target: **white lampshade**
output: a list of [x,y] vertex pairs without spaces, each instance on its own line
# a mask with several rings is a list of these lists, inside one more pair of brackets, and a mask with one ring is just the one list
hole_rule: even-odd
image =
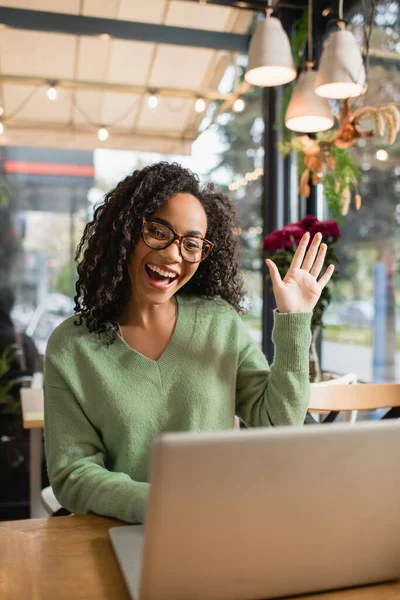
[[245,80],[250,84],[262,87],[269,87],[282,85],[291,81],[296,78],[296,71],[293,60],[289,39],[278,19],[267,14],[266,18],[258,22],[249,46],[248,65],[245,76]]
[[315,93],[322,97],[336,99],[341,99],[360,96],[365,90],[366,79],[364,66],[360,50],[353,35],[350,31],[340,30],[331,34],[321,56],[318,73],[315,84]]
[[328,130],[334,125],[334,121],[328,99],[322,98],[316,95],[314,91],[314,87],[317,74],[316,71],[308,70],[300,74],[296,83],[285,117],[285,124],[288,129],[298,132],[310,133]]

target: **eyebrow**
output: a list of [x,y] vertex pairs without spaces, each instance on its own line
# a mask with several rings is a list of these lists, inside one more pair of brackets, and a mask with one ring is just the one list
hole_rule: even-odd
[[[152,220],[158,222],[167,226],[173,230],[174,230],[172,226],[168,221],[161,218],[154,218],[150,220]],[[188,231],[188,232],[183,235],[185,236],[198,236],[203,238],[203,236],[201,232],[196,230],[191,230],[193,231]]]

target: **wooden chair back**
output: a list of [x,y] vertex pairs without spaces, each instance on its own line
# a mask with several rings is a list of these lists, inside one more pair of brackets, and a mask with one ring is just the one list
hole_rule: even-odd
[[349,385],[331,385],[311,386],[309,410],[318,412],[333,411],[349,411],[372,410],[383,408],[387,408],[400,407],[400,384],[353,384]]

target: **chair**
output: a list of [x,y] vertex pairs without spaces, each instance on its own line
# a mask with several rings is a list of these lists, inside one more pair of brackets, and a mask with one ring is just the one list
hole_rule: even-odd
[[41,501],[43,506],[47,512],[49,516],[63,516],[68,515],[71,513],[63,508],[56,498],[53,491],[52,486],[48,486],[43,488],[41,492]]
[[[349,373],[339,376],[324,372],[322,376],[324,378],[319,382],[311,383],[311,388],[330,386],[357,384],[358,382],[358,376],[353,373]],[[333,422],[340,413],[337,411],[331,411],[325,418],[321,420],[322,415],[318,414],[313,416],[308,411],[305,423],[308,424],[317,422],[318,423],[326,423]],[[355,423],[357,415],[357,411],[353,411],[346,413],[345,420],[353,424]]]
[[[43,426],[43,373],[34,373],[33,377],[26,378],[29,385],[23,387],[21,391],[21,398],[23,401],[23,413],[24,423],[30,413],[30,427],[33,427],[35,431],[40,431],[40,441],[38,445],[37,440],[31,442],[30,447],[31,458],[30,471],[31,503],[33,503],[32,490],[39,492],[40,477],[41,461],[41,454],[42,434],[41,430]],[[51,486],[48,486],[40,491],[40,499],[43,507],[49,516],[59,516],[70,513],[63,508],[56,499]],[[32,417],[41,423],[33,423]],[[32,428],[30,432],[32,435]]]
[[[340,412],[359,411],[370,411],[378,409],[391,409],[382,418],[400,418],[400,384],[355,384],[353,385],[331,385],[311,386],[309,409],[312,412],[329,412],[329,416],[322,423],[332,422]],[[352,418],[351,425],[355,422]],[[328,419],[331,414],[335,415]]]

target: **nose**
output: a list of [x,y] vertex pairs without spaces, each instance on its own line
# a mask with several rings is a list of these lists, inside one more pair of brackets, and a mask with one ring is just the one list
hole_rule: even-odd
[[175,239],[166,249],[160,250],[160,253],[167,259],[169,263],[179,263],[183,261],[181,254],[180,245],[179,240]]

